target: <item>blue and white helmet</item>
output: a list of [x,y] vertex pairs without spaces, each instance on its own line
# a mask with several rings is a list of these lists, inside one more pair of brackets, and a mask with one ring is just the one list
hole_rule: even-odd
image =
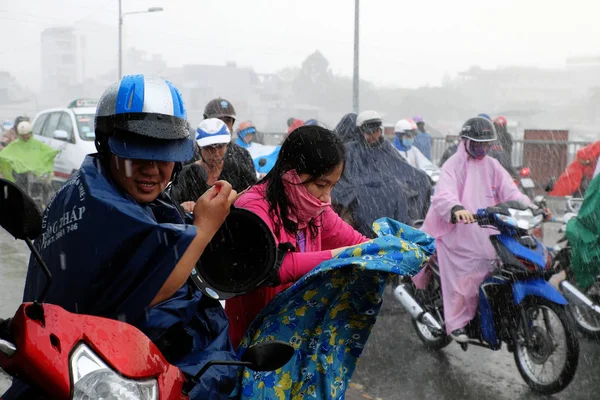
[[159,77],[139,75],[127,75],[106,90],[99,101],[95,117],[96,147],[100,154],[110,152],[121,158],[151,160],[173,162],[185,162],[192,159],[194,146],[188,123],[185,107],[180,93],[172,83]]
[[202,121],[199,125],[196,132],[196,139],[197,143],[200,148],[221,144],[226,144],[231,142],[231,134],[227,126],[222,120],[215,118],[210,118]]

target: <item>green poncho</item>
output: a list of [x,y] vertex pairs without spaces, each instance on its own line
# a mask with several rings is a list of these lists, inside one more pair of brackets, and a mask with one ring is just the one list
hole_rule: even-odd
[[593,284],[600,272],[600,174],[593,179],[585,194],[584,201],[577,217],[570,220],[567,225],[566,235],[572,248],[571,253],[571,267],[578,285],[582,289],[586,289]]
[[54,159],[59,151],[54,149],[32,137],[29,141],[25,141],[20,138],[10,144],[0,152],[0,174],[10,181],[14,181],[13,172],[18,173],[23,173],[30,172],[38,176],[53,173]]

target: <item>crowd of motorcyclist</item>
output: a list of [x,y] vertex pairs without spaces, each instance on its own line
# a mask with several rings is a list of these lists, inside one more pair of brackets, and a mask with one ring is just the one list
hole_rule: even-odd
[[[471,225],[476,209],[515,199],[531,205],[531,200],[517,189],[510,174],[512,142],[504,117],[491,118],[484,114],[467,120],[461,129],[460,142],[446,151],[439,167],[431,161],[431,137],[421,116],[396,122],[394,141],[385,140],[382,115],[374,111],[345,115],[333,131],[314,120],[289,119],[286,135],[272,160],[259,164],[260,144],[253,142],[259,132],[249,120],[238,124],[234,106],[227,99],[217,98],[207,104],[201,124],[190,130],[180,93],[169,81],[141,76],[126,76],[103,93],[96,115],[96,154],[87,156],[80,170],[56,195],[44,213],[45,230],[35,244],[55,278],[46,300],[70,311],[126,320],[148,334],[171,363],[193,376],[210,358],[235,359],[234,349],[255,316],[277,294],[324,261],[333,258],[344,248],[365,242],[374,236],[370,223],[383,216],[409,224],[424,219],[423,230],[435,238],[443,286],[447,333],[459,342],[469,340],[464,329],[477,310],[477,289],[489,272],[494,250],[481,229]],[[270,227],[278,244],[290,245],[274,281],[226,301],[225,309],[206,292],[189,283],[188,278],[233,206],[252,210]],[[191,394],[191,398],[226,398],[233,385],[236,368],[221,366],[204,376]],[[566,178],[559,179],[555,192],[566,186],[571,193],[576,189],[570,179],[576,174],[586,177],[596,170],[600,147],[596,144],[579,154],[577,168],[569,166]],[[13,130],[4,135],[0,160],[15,140],[31,140],[31,123],[17,119]],[[25,287],[25,300],[35,299],[46,281],[32,257]],[[3,399],[33,398],[36,390],[17,380]],[[73,210],[78,211],[66,219],[78,235],[57,235],[51,228]],[[64,262],[86,268],[65,268]]]

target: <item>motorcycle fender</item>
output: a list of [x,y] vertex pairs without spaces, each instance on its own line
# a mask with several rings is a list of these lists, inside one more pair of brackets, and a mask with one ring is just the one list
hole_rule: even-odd
[[534,296],[541,297],[558,304],[563,305],[567,305],[568,303],[564,296],[554,287],[543,279],[534,279],[532,280],[513,282],[513,293],[515,304],[520,304],[523,300],[523,299],[529,295]]

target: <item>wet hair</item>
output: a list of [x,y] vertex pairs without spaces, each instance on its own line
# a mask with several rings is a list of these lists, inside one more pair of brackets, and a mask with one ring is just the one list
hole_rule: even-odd
[[[325,128],[318,126],[303,126],[293,131],[287,138],[282,145],[275,165],[260,183],[266,185],[266,198],[269,205],[269,214],[273,220],[277,231],[283,229],[290,234],[296,234],[299,226],[288,218],[289,210],[294,211],[293,206],[288,199],[283,181],[283,175],[290,170],[295,170],[299,175],[305,173],[312,177],[304,183],[316,181],[319,177],[332,172],[340,163],[345,164],[345,150],[343,144],[336,134]],[[310,220],[309,225],[312,239],[318,234],[316,220]]]

